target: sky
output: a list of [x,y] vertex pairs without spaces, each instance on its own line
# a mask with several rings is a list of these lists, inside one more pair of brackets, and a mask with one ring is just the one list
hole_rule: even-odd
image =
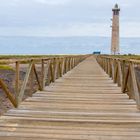
[[140,11],[140,0],[0,0],[0,36],[59,36],[57,37],[64,36],[111,36],[111,25],[112,9],[117,2],[121,8],[120,19],[120,33],[121,37],[140,37],[140,19],[139,15]]

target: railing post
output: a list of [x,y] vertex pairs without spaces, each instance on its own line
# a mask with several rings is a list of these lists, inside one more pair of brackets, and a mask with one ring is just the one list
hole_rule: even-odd
[[54,82],[54,66],[53,62],[54,64],[54,59],[51,59],[50,64],[49,70],[49,74],[48,81],[49,79],[49,84],[52,82]]
[[[39,90],[42,90],[42,80],[40,83],[39,75],[38,77],[36,66],[35,68],[35,63],[33,63],[32,66],[31,70],[33,68],[36,79],[39,87]],[[31,72],[30,71],[30,73],[31,73]]]
[[122,72],[121,63],[119,59],[118,61],[117,64],[118,62],[118,67],[119,79],[118,86],[122,87],[123,82],[122,77],[123,79]]
[[56,70],[55,72],[56,74],[55,73],[56,77],[55,79],[58,79],[59,77],[59,58],[56,58]]
[[59,61],[58,67],[59,71],[58,69],[59,73],[58,75],[60,75],[57,77],[62,77],[62,58],[60,58]]
[[109,59],[107,57],[107,73],[109,76],[109,69],[110,71],[109,63]]
[[47,74],[45,75],[49,76],[47,78],[47,84],[48,86],[51,82],[53,73],[52,75],[52,68],[51,70],[52,64],[52,59],[50,59],[47,64]]
[[108,70],[107,59],[108,58],[105,58],[105,70],[106,74]]
[[76,65],[76,57],[74,57],[74,68]]
[[54,66],[53,64],[54,69],[53,67],[54,72],[53,70],[54,73],[54,75],[53,73],[54,77],[53,82],[54,80],[54,83],[57,78],[57,58],[54,58],[54,64],[53,62]]
[[[46,76],[48,79],[47,80],[47,84],[50,84],[50,76],[47,74],[49,74],[50,70],[50,60],[47,60],[46,64],[47,63],[45,68],[45,62],[44,61],[46,60],[43,60],[44,66],[43,65],[44,72],[42,74],[45,76],[42,76],[42,90],[44,90],[46,83]],[[47,76],[48,75],[48,78]]]
[[72,60],[73,58],[71,56],[70,61],[70,71],[72,68]]
[[19,66],[20,64],[18,60],[16,63],[16,74],[15,87],[16,96],[15,97],[16,103],[18,103],[19,89],[19,82],[20,70],[19,71],[20,67]]
[[125,75],[125,72],[124,75],[123,88],[123,92],[124,94],[127,88],[127,84],[129,76],[130,71],[128,67],[128,69]]
[[30,76],[30,82],[29,80],[30,85],[29,83],[30,87],[29,96],[31,97],[33,92],[33,88],[34,76],[34,71],[32,66]]
[[112,59],[111,62],[112,76],[113,82],[114,80],[115,71],[114,68],[114,59]]
[[45,73],[44,60],[42,58],[41,63],[41,90],[44,90],[44,83]]
[[112,73],[111,64],[111,59],[109,57],[109,76],[112,77]]
[[65,73],[67,73],[67,65],[68,61],[67,63],[68,58],[66,56],[65,61]]
[[70,56],[68,59],[68,72],[70,69]]
[[65,58],[63,56],[62,61],[62,75],[64,75],[65,71]]
[[124,92],[124,84],[125,80],[124,82],[125,76],[125,60],[122,60],[122,92]]
[[25,78],[23,82],[23,84],[19,93],[17,101],[17,107],[19,105],[22,100],[26,86],[28,81],[29,77],[33,64],[33,60],[32,59],[27,70]]
[[140,109],[140,95],[138,89],[136,77],[135,72],[135,67],[133,62],[130,62],[130,71],[132,79],[133,90],[135,97],[135,98],[137,105],[138,109]]
[[119,60],[114,60],[114,83],[118,83],[118,66],[117,61]]

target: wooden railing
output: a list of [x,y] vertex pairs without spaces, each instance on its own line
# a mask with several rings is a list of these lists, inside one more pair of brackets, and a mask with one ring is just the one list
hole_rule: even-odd
[[114,83],[117,83],[121,88],[123,93],[127,93],[130,99],[134,99],[136,102],[138,109],[140,109],[140,61],[138,60],[123,59],[119,58],[112,57],[99,55],[97,58],[98,63],[99,63],[106,73],[113,79]]
[[[34,87],[37,87],[36,91],[37,90],[43,91],[45,86],[50,84],[51,82],[55,82],[56,78],[57,79],[72,69],[82,61],[89,56],[87,55],[74,55],[70,56],[62,56],[46,58],[39,58],[16,60],[10,60],[0,61],[0,65],[4,64],[11,65],[14,67],[15,77],[13,78],[15,83],[14,86],[15,86],[14,90],[10,90],[7,83],[3,80],[5,79],[0,79],[0,87],[4,92],[7,96],[11,102],[15,107],[18,107],[24,97],[25,91],[27,88],[28,86],[28,95],[33,96],[31,95],[35,92]],[[21,67],[26,68],[24,79],[21,82],[20,69]],[[35,83],[36,81],[36,85]]]

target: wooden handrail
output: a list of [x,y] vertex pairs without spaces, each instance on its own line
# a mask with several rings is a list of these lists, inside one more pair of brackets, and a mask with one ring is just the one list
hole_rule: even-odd
[[138,65],[140,65],[140,61],[139,60],[135,60],[129,59],[131,60],[126,59],[110,57],[111,56],[104,56],[100,55],[98,56],[97,57],[97,61],[107,74],[113,79],[114,83],[117,83],[121,88],[123,93],[127,93],[130,99],[134,99],[136,102],[138,108],[140,109],[140,91],[139,84],[140,86],[138,79],[136,75],[136,71],[135,71]]
[[[48,85],[52,82],[55,82],[55,80],[62,76],[73,68],[90,55],[72,55],[70,56],[64,56],[41,58],[24,59],[12,60],[0,60],[0,64],[15,64],[15,93],[12,93],[12,92],[8,86],[4,81],[3,79],[0,79],[0,85],[4,92],[7,96],[11,102],[15,107],[18,107],[22,100],[26,90],[28,82],[29,82],[30,92],[30,96],[32,96],[34,87],[33,82],[34,82],[33,77],[35,78],[38,86],[38,89],[36,90],[40,90],[43,91],[46,85]],[[23,64],[29,65],[28,66],[25,77],[22,84],[21,86],[20,77],[20,66]],[[36,65],[38,65],[40,66],[39,71],[40,69],[40,76],[38,73]]]

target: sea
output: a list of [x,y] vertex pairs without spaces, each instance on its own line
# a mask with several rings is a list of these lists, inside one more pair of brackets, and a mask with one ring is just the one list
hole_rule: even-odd
[[[111,38],[109,37],[98,37],[92,36],[72,37],[22,37],[4,36],[0,36],[0,55],[44,55],[63,54],[90,54],[96,51],[100,51],[103,54],[110,54],[111,42]],[[123,54],[140,54],[140,38],[121,38],[120,41],[120,53]]]

